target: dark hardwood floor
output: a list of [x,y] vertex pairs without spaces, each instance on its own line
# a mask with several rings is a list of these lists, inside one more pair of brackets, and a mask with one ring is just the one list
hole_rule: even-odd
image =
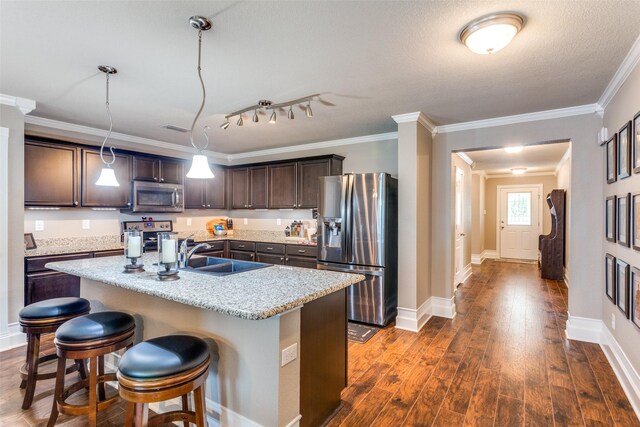
[[[380,331],[366,344],[349,343],[349,387],[342,392],[342,405],[326,426],[516,426],[615,425],[627,427],[640,425],[610,366],[598,345],[565,340],[564,332],[567,310],[567,290],[563,283],[540,279],[536,265],[485,261],[481,267],[474,268],[472,277],[459,287],[456,295],[457,315],[454,319],[434,318],[417,334],[389,327]],[[23,393],[19,388],[19,367],[23,362],[25,347],[0,353],[0,426],[45,426],[51,407],[53,380],[38,383],[32,409],[25,411],[20,409]],[[99,415],[99,426],[122,426],[123,408],[118,404]],[[85,418],[60,416],[58,426],[84,426]]]
[[567,312],[567,289],[563,282],[540,279],[537,265],[486,261],[479,267],[474,267],[472,277],[458,288],[456,295],[457,316],[453,319],[432,318],[418,334],[387,327],[379,332],[366,344],[349,343],[349,387],[342,392],[342,405],[325,426],[570,426],[640,426],[639,422],[599,345],[567,340],[564,335]]

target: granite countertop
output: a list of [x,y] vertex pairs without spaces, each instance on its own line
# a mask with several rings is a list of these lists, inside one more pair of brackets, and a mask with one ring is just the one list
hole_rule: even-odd
[[157,259],[157,253],[143,254],[145,272],[134,274],[123,274],[123,258],[119,256],[47,263],[45,267],[118,287],[217,312],[244,319],[255,320],[265,319],[299,306],[359,282],[365,279],[363,275],[281,266],[273,266],[225,276],[215,276],[207,274],[184,271],[179,271],[180,279],[175,281],[163,282],[157,280],[157,266],[152,265]]
[[[120,235],[108,235],[104,236],[63,238],[37,239],[37,249],[24,250],[24,256],[28,257],[102,251],[109,250],[123,249],[123,245]],[[218,240],[239,240],[270,243],[315,245],[315,242],[294,240],[286,239],[282,232],[255,230],[235,230],[233,236],[218,236],[211,234],[206,231],[186,231],[178,232],[179,238],[185,238],[193,234],[193,238],[195,242],[211,241]]]

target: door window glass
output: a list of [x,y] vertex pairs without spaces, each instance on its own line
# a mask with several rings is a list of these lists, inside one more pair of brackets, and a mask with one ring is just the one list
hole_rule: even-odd
[[507,225],[515,225],[530,226],[532,222],[531,219],[531,192],[525,192],[519,193],[513,192],[509,192],[507,195]]

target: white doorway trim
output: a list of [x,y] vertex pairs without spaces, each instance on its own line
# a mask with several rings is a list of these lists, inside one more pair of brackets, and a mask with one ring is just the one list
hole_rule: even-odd
[[543,184],[527,184],[517,185],[498,185],[496,188],[496,259],[500,259],[501,252],[500,243],[500,229],[501,191],[502,189],[515,188],[537,188],[539,197],[538,204],[538,235],[542,234],[543,227],[542,202],[544,197],[543,190]]
[[465,229],[465,198],[466,196],[464,187],[465,181],[465,170],[456,166],[455,168],[454,187],[454,210],[453,214],[454,220],[454,277],[452,289],[455,295],[458,284],[462,283],[467,278],[464,261],[464,254],[465,250],[464,246],[465,234],[469,232]]
[[9,142],[9,129],[4,127],[0,127],[0,337],[6,336],[9,332],[8,320],[8,279],[9,275],[8,260],[8,251],[9,247],[8,240],[8,234],[9,230],[8,223],[8,213],[9,199],[8,201],[9,180],[8,172],[9,166],[8,150]]

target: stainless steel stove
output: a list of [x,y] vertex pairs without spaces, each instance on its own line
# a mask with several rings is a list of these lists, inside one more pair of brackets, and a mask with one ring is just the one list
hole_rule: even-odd
[[160,232],[169,232],[173,231],[173,224],[171,220],[159,220],[157,221],[126,221],[122,223],[123,232],[130,230],[139,230],[143,232],[143,239],[145,251],[157,251],[157,234]]

